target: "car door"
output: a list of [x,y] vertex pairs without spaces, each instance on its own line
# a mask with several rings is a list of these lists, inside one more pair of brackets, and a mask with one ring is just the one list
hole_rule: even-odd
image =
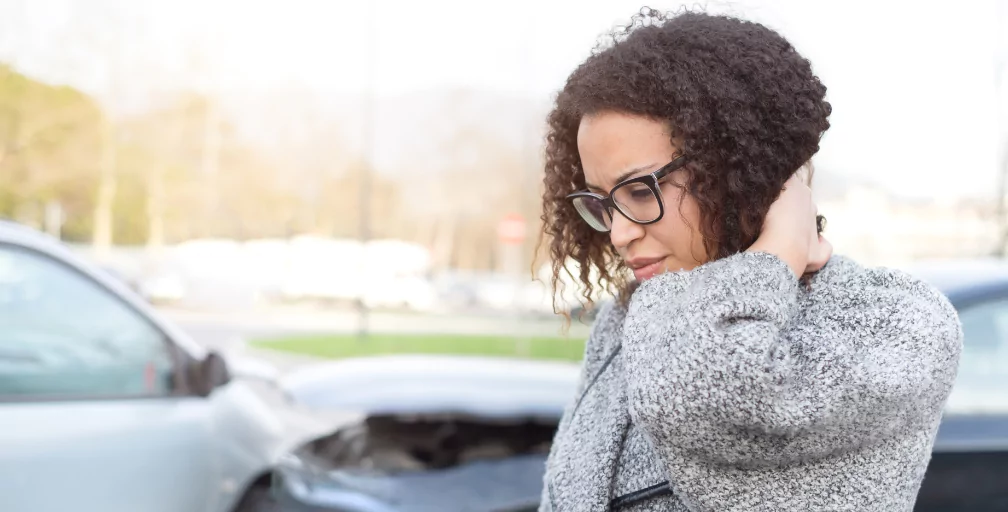
[[55,256],[24,247],[0,243],[0,511],[62,512],[77,510],[112,512],[189,512],[209,510],[217,498],[209,405],[206,400],[180,392],[180,358],[177,349],[149,319],[95,279]]
[[1008,511],[1008,297],[994,296],[958,306],[964,337],[964,343],[957,380],[948,402],[929,466],[915,508],[915,512]]

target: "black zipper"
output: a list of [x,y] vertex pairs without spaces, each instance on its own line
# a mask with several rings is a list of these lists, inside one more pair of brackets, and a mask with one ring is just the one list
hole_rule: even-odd
[[[613,512],[637,503],[663,496],[674,494],[674,490],[670,481],[665,481],[646,488],[621,495],[611,500],[608,508],[608,512]],[[608,356],[585,389],[579,397],[571,414],[571,418],[569,423],[573,421],[583,400],[594,385],[620,352],[622,347],[620,342]],[[556,511],[552,480],[548,484],[548,493],[550,501],[550,512]]]
[[579,397],[571,416],[571,420],[572,422],[583,400],[594,385],[619,353],[622,347],[620,342],[613,350],[596,373],[586,388]]
[[673,489],[670,481],[665,481],[655,485],[619,496],[610,501],[609,511],[614,512],[622,508],[651,499],[667,495],[673,494]]
[[[608,356],[579,397],[571,414],[570,420],[568,422],[568,427],[574,420],[578,410],[583,400],[591,389],[606,370],[621,350],[622,346],[620,342],[612,351]],[[547,489],[550,502],[550,512],[556,512],[554,492],[551,478],[547,485]]]

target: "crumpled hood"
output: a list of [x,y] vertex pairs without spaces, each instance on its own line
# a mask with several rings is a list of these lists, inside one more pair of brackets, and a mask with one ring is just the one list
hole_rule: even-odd
[[[461,511],[493,512],[535,510],[538,506],[549,443],[565,407],[573,401],[580,370],[577,364],[452,356],[387,356],[342,360],[314,365],[280,379],[281,390],[302,407],[322,413],[357,413],[358,420],[347,422],[334,432],[304,445],[280,471],[278,500],[290,502],[291,510],[311,509],[376,512]],[[430,463],[435,454],[445,454],[450,462],[444,464]]]
[[300,405],[315,410],[356,411],[369,414],[464,413],[487,417],[531,416],[536,417],[559,417],[567,404],[573,400],[579,375],[579,366],[572,363],[532,361],[513,359],[452,356],[418,356],[408,355],[355,358],[317,364],[295,372],[279,380],[282,390]]

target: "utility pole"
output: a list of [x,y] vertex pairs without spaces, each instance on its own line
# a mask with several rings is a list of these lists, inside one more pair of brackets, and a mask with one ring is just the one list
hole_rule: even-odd
[[102,112],[101,117],[101,131],[100,135],[101,151],[100,176],[93,220],[92,246],[95,254],[101,261],[105,261],[111,251],[111,246],[113,242],[113,212],[117,186],[116,172],[117,164],[117,131],[107,112]]
[[[525,116],[521,116],[518,123],[521,153],[518,160],[521,172],[520,179],[519,196],[514,203],[520,213],[523,223],[521,240],[511,247],[514,268],[508,268],[507,271],[513,273],[512,278],[516,280],[514,303],[516,319],[519,325],[524,324],[525,309],[533,305],[522,299],[527,296],[524,292],[530,280],[525,270],[533,267],[534,257],[527,258],[528,238],[526,234],[528,225],[535,225],[527,216],[530,197],[535,198],[532,171],[536,161],[532,136],[529,132],[531,128]],[[533,54],[531,44],[535,32],[532,24],[535,20],[529,17],[525,17],[520,49],[521,55],[521,75],[525,86],[524,94],[530,94],[531,89],[532,63]],[[531,336],[525,329],[519,328],[516,335],[516,352],[519,357],[531,357]]]
[[1005,84],[1004,75],[1008,74],[1008,36],[1004,36],[1004,31],[1008,29],[1008,6],[1003,2],[995,2],[995,46],[994,50],[995,96],[995,112],[998,129],[997,134],[997,171],[998,175],[996,205],[997,246],[995,248],[995,255],[1002,258],[1008,256],[1008,122],[1005,118],[1008,114],[1008,105],[1004,105],[1008,98],[1008,91]]
[[[371,234],[371,176],[374,158],[374,83],[376,51],[376,30],[374,2],[371,1],[367,14],[366,57],[366,80],[363,105],[364,109],[362,127],[363,164],[360,169],[359,200],[359,238],[361,246],[360,271],[359,275],[366,276],[368,261],[366,250]],[[365,301],[365,287],[369,284],[366,279],[359,279],[357,300],[358,320],[358,340],[363,343],[367,340],[369,332],[369,309]]]

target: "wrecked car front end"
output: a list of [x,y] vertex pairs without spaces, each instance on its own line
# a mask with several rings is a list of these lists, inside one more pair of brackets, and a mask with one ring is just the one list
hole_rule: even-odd
[[[347,373],[357,372],[370,385],[348,401],[364,414],[327,435],[308,442],[290,454],[276,472],[272,492],[282,511],[305,512],[509,511],[537,510],[541,496],[545,461],[565,404],[572,398],[577,376],[576,366],[517,362],[486,361],[469,358],[423,358],[412,359],[412,370],[389,372],[378,360],[367,361],[372,373],[359,366],[333,367],[301,382],[293,392],[332,409],[340,400],[322,389],[335,393],[353,393],[353,389],[334,389],[347,382]],[[394,375],[395,385],[385,386],[377,375]],[[387,364],[406,364],[402,357]],[[361,394],[370,397],[364,403]]]

